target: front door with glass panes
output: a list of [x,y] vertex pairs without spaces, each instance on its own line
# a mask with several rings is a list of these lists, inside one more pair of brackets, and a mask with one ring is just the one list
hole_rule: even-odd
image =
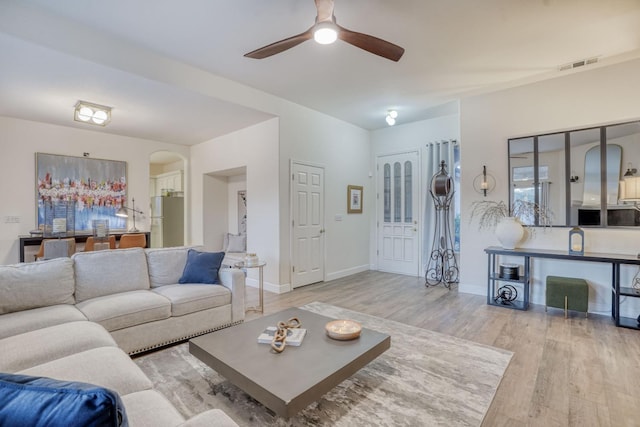
[[377,168],[378,191],[377,202],[377,256],[378,270],[410,275],[419,275],[419,234],[418,230],[419,202],[419,182],[418,151],[378,157]]

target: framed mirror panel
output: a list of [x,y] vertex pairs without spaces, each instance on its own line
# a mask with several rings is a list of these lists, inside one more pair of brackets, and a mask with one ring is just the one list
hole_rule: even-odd
[[[535,137],[523,138],[510,140],[509,149],[510,191],[510,207],[517,200],[534,202],[537,196],[535,191],[538,172],[536,169],[535,156]],[[528,217],[524,217],[520,219],[524,225],[535,225],[535,218]]]
[[563,226],[568,225],[566,211],[567,190],[565,148],[565,141],[566,137],[564,133],[555,133],[538,137],[538,181],[537,185],[538,195],[538,203],[542,210],[552,213],[550,225],[554,225]]
[[[508,139],[510,204],[519,199],[535,202],[543,209],[552,213],[552,226],[640,226],[640,172],[640,121],[636,121],[597,127]],[[524,221],[526,225],[538,225],[532,217]]]

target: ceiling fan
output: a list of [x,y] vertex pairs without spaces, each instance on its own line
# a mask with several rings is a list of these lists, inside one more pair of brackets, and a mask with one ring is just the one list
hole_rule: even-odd
[[352,31],[338,25],[333,13],[334,7],[334,0],[315,0],[317,11],[316,23],[310,28],[304,32],[257,49],[244,55],[246,57],[256,59],[262,59],[277,54],[294,47],[303,42],[313,38],[320,44],[326,44],[333,43],[336,38],[374,54],[397,62],[402,56],[404,52],[403,48],[394,44],[370,35]]

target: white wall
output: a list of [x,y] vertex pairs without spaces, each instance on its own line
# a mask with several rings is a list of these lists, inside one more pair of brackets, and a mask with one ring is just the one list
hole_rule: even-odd
[[[238,192],[246,190],[247,183],[246,182],[246,173],[241,175],[235,175],[228,178],[227,194],[228,206],[228,223],[227,232],[234,234],[238,234],[238,229],[239,225],[238,218]],[[248,194],[247,199],[248,201]]]
[[[566,75],[555,79],[483,95],[462,99],[460,104],[461,126],[462,209],[461,274],[460,291],[481,294],[486,294],[487,259],[482,249],[499,243],[491,232],[478,232],[476,224],[468,223],[470,203],[483,198],[472,189],[472,180],[484,163],[497,180],[496,189],[486,198],[508,201],[507,138],[587,127],[608,123],[628,121],[640,118],[640,86],[637,79],[640,74],[640,59],[628,62]],[[607,313],[610,309],[610,269],[608,265],[584,263],[578,265],[566,262],[535,260],[534,281],[532,288],[532,302],[544,305],[544,281],[547,274],[568,275],[587,278],[593,286],[590,298],[590,311]],[[634,254],[640,252],[640,229],[586,229],[585,234],[586,251]],[[556,249],[565,249],[568,244],[568,228],[557,228],[547,232],[538,232],[535,238],[525,243],[525,247]]]
[[[138,200],[148,200],[149,188],[149,157],[151,153],[160,150],[174,151],[188,157],[188,147],[73,128],[53,125],[4,117],[0,117],[0,145],[2,152],[0,159],[0,220],[0,263],[7,264],[19,262],[19,246],[18,235],[27,234],[36,227],[35,182],[35,153],[39,152],[73,156],[82,156],[84,152],[89,152],[91,158],[127,161],[128,198],[134,197]],[[145,208],[145,216],[141,219],[137,216],[136,225],[142,230],[148,231],[150,222],[148,214]],[[16,216],[20,218],[20,224],[6,224],[3,219],[7,216]]]
[[[293,104],[282,109],[280,121],[280,274],[283,287],[290,287],[290,240],[291,236],[290,199],[291,172],[289,164],[291,160],[311,163],[325,168],[325,280],[331,280],[369,269],[369,226],[374,207],[372,195],[373,180],[368,177],[371,171],[370,158],[370,139],[369,132],[350,124],[311,110]],[[347,214],[347,185],[363,185],[364,204],[362,214]],[[248,203],[253,203],[252,192],[248,189]],[[343,221],[335,221],[335,214],[343,215]]]
[[[375,168],[378,156],[410,151],[418,151],[420,155],[420,195],[419,204],[420,208],[419,227],[420,233],[424,232],[423,227],[425,199],[428,185],[432,177],[427,175],[426,169],[427,155],[426,144],[446,140],[459,140],[459,117],[457,113],[431,119],[407,124],[380,129],[372,132],[372,169],[374,173],[373,184],[377,183]],[[376,215],[373,215],[370,227],[370,261],[372,270],[377,268],[377,257],[376,253],[377,245]],[[421,237],[420,260],[424,250]]]
[[226,250],[223,246],[223,238],[228,229],[228,224],[229,220],[228,215],[227,201],[228,187],[228,178],[225,176],[217,176],[213,174],[205,174],[201,176],[202,184],[202,207],[194,216],[202,216],[202,237],[198,242],[202,244],[210,250],[219,251]]
[[[191,147],[191,188],[190,192],[192,201],[191,218],[192,225],[191,234],[194,244],[203,244],[212,250],[220,250],[222,235],[228,228],[228,190],[227,179],[224,180],[224,190],[220,190],[215,197],[205,193],[209,187],[204,185],[205,181],[210,182],[215,179],[221,180],[223,178],[208,176],[220,171],[246,167],[246,186],[248,198],[247,250],[258,254],[268,264],[264,269],[265,289],[276,292],[281,292],[279,273],[280,256],[279,249],[279,218],[280,213],[279,198],[279,153],[278,144],[279,138],[278,119],[274,119]],[[224,223],[217,226],[209,223],[212,211],[217,208],[211,205],[222,200],[225,218]],[[206,227],[215,230],[214,236]]]

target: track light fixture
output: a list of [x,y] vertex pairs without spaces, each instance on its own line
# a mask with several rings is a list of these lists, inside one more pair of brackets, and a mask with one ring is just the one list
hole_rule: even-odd
[[83,101],[78,101],[75,106],[74,115],[74,120],[77,121],[100,126],[104,126],[110,122],[111,118],[111,107],[104,106]]
[[397,111],[393,110],[388,110],[388,112],[385,120],[389,126],[391,126],[395,125],[398,115]]

